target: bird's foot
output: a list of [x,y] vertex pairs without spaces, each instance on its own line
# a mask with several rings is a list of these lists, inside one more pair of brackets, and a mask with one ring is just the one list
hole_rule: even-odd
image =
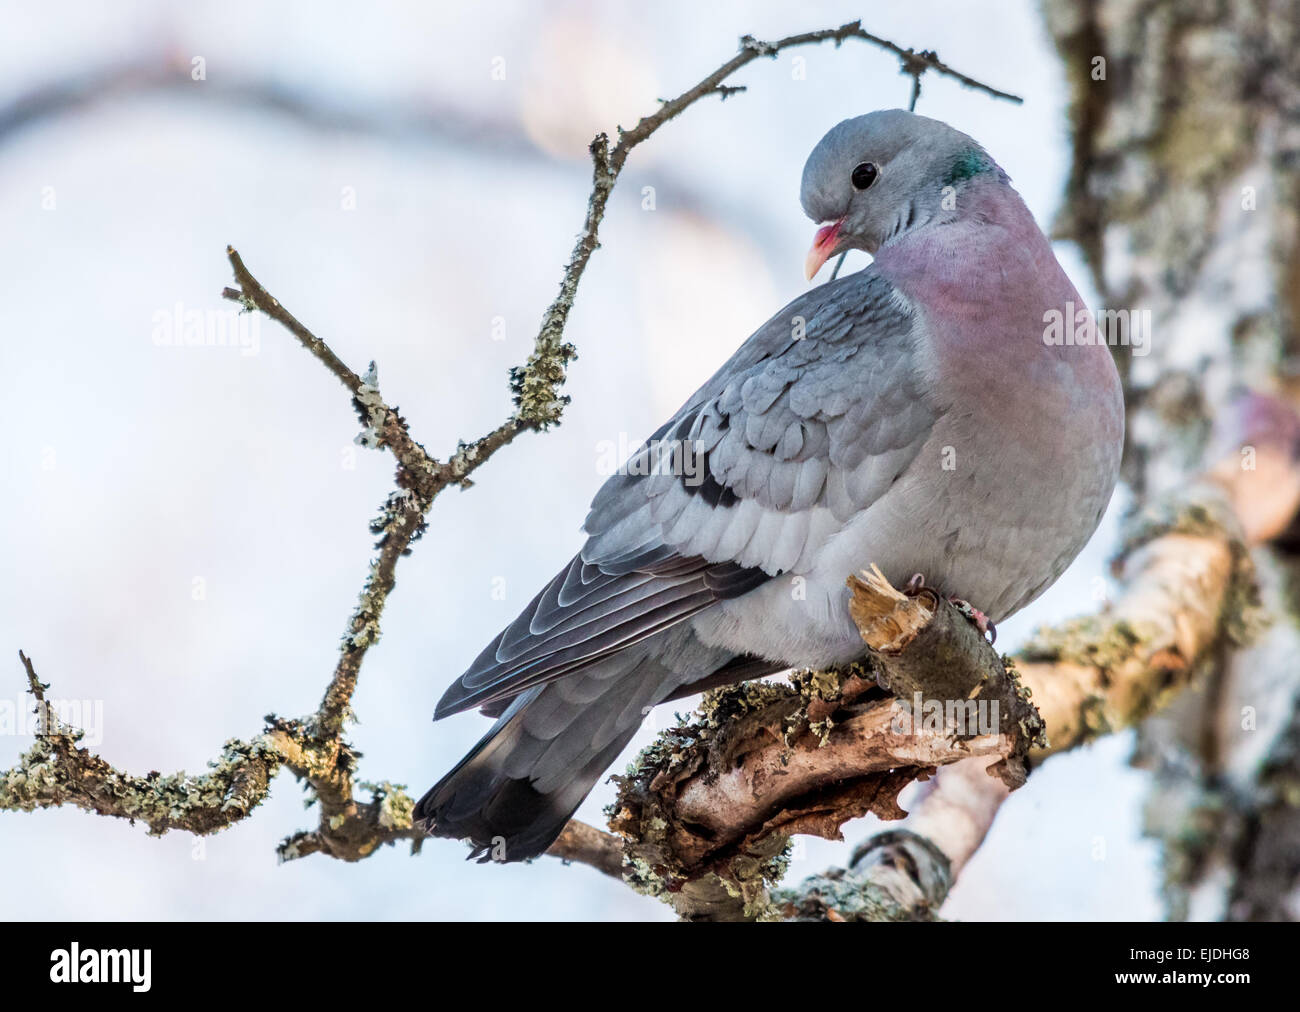
[[[975,624],[981,635],[989,637],[990,643],[996,642],[997,631],[996,626],[983,612],[975,608],[968,602],[956,596],[948,596],[948,600],[966,617]],[[903,592],[910,597],[914,597],[924,590],[934,593],[932,588],[927,587],[924,574],[917,572],[912,575],[903,588]]]
[[995,624],[989,620],[986,614],[975,608],[968,601],[951,595],[948,600],[967,618],[974,624],[981,634],[988,637],[991,644],[996,642],[997,630]]

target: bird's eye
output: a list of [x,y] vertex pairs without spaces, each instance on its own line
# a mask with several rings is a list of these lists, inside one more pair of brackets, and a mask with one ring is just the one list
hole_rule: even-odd
[[877,178],[878,170],[874,163],[864,162],[854,168],[851,175],[851,180],[854,187],[859,190],[863,190],[871,186]]

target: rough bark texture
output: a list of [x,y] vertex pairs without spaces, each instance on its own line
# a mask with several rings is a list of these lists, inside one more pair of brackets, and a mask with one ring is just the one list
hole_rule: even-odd
[[[797,672],[791,686],[756,682],[710,694],[695,720],[663,734],[623,779],[610,826],[626,838],[630,880],[691,919],[811,918],[855,920],[911,920],[932,917],[988,830],[1001,803],[1023,781],[1026,758],[1036,761],[1136,723],[1182,699],[1232,646],[1245,642],[1260,622],[1254,568],[1227,489],[1206,480],[1132,518],[1121,554],[1122,595],[1102,613],[1042,632],[1014,658],[999,658],[968,618],[924,590],[905,597],[876,574],[854,579],[851,612],[871,653],[847,671]],[[768,890],[782,875],[784,842],[795,831],[839,840],[841,825],[868,812],[886,820],[905,817],[896,800],[903,786],[935,778],[899,831],[884,832],[858,846],[850,866],[811,877],[795,889]],[[950,722],[916,721],[918,695],[929,703],[998,703],[997,716],[982,735]]]
[[1250,650],[1219,652],[1170,709],[1143,724],[1136,760],[1153,771],[1156,783],[1147,807],[1147,831],[1164,843],[1168,912],[1177,918],[1297,918],[1300,914],[1300,838],[1297,834],[1295,732],[1300,675],[1294,527],[1296,444],[1285,409],[1300,400],[1300,3],[1295,0],[1089,0],[1043,0],[1043,10],[1070,79],[1074,163],[1057,234],[1081,244],[1104,308],[1150,309],[1154,337],[1149,356],[1120,355],[1130,422],[1124,474],[1142,508],[1204,468],[1226,483],[1248,542],[1272,542],[1254,551],[1265,611],[1275,619]]

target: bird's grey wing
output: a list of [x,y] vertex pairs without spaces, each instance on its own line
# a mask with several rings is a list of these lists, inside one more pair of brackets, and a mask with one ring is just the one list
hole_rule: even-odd
[[805,569],[826,539],[882,494],[915,457],[937,414],[917,367],[913,312],[871,269],[814,290],[795,300],[755,333],[721,369],[600,488],[584,526],[589,537],[582,551],[487,648],[439,702],[437,717],[478,705],[492,706],[530,687],[558,678],[696,614],[718,601],[746,593],[778,574]]

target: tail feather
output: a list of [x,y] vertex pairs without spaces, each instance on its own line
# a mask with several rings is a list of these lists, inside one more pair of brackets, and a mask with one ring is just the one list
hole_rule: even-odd
[[665,698],[684,680],[648,655],[649,650],[620,652],[560,681],[528,690],[516,697],[470,753],[418,801],[414,815],[434,835],[470,840],[480,861],[522,861],[544,853],[606,769],[630,741],[649,709]]

